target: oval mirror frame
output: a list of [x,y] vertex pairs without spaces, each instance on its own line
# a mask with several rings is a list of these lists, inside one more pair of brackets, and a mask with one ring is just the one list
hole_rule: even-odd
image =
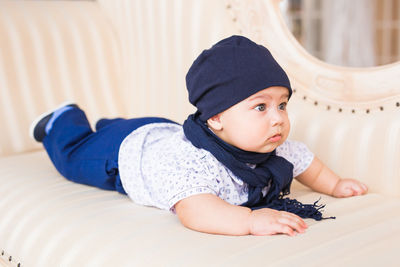
[[382,108],[382,103],[399,104],[400,94],[400,62],[374,67],[361,68],[337,66],[326,63],[318,59],[307,52],[291,33],[286,24],[280,9],[280,0],[255,0],[245,1],[231,0],[227,2],[227,7],[237,28],[238,32],[267,47],[288,74],[291,80],[293,89],[302,93],[306,97],[328,103],[327,105],[337,105],[362,108]]

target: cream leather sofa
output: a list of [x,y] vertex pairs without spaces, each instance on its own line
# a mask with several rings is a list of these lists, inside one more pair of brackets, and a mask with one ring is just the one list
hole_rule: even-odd
[[[148,0],[40,1],[0,1],[0,221],[0,265],[9,266],[256,266],[399,266],[400,214],[400,63],[375,68],[359,69],[330,66],[310,56],[295,41],[283,24],[276,1]],[[282,235],[266,237],[245,236],[241,237],[221,236],[199,233],[183,228],[175,216],[167,212],[136,205],[123,195],[69,182],[57,173],[41,146],[28,139],[29,123],[39,114],[67,99],[74,100],[85,109],[93,122],[101,116],[139,116],[160,115],[182,122],[194,109],[188,104],[184,80],[185,73],[193,60],[200,52],[222,38],[233,34],[243,34],[267,46],[287,71],[296,91],[290,101],[289,111],[292,122],[292,138],[305,142],[326,164],[342,176],[358,178],[370,186],[370,194],[346,199],[337,199],[315,193],[295,183],[291,193],[303,202],[312,202],[319,198],[326,204],[325,216],[336,216],[337,220],[308,221],[308,233],[292,238]]]

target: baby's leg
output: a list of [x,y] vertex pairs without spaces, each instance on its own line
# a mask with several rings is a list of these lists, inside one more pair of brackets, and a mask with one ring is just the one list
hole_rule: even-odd
[[113,125],[113,127],[103,127],[94,133],[84,113],[81,109],[75,107],[65,111],[55,120],[49,133],[44,137],[43,142],[47,152],[53,163],[59,172],[68,179],[75,182],[90,185],[109,190],[116,190],[122,193],[125,193],[118,174],[118,154],[120,145],[125,137],[134,130],[145,124],[153,122],[163,122],[168,120],[157,118],[145,118],[128,120],[124,119],[118,119]]
[[106,126],[108,126],[116,122],[123,120],[122,118],[117,118],[111,119],[104,118],[100,119],[96,122],[95,129],[97,131]]
[[119,178],[117,167],[117,156],[115,151],[118,150],[118,142],[111,143],[110,140],[115,140],[112,136],[108,136],[106,133],[102,134],[93,132],[85,114],[81,109],[75,107],[67,110],[57,117],[49,131],[43,139],[43,144],[49,156],[57,170],[66,178],[75,182],[90,185],[109,190],[117,190],[124,194]]

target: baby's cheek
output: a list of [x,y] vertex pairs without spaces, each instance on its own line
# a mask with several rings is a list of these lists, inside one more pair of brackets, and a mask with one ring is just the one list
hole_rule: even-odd
[[290,125],[289,125],[283,129],[282,133],[282,137],[283,137],[281,141],[282,141],[282,143],[288,138],[290,131]]
[[289,134],[291,127],[290,121],[287,116],[287,119],[284,125],[285,131],[287,132],[287,136]]

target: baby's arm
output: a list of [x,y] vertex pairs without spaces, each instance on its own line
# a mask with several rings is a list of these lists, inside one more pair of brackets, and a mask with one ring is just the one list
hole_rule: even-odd
[[315,157],[308,169],[298,176],[296,178],[298,181],[316,191],[322,193],[336,197],[348,197],[352,196],[361,195],[367,193],[368,189],[366,185],[356,180],[352,179],[345,179],[341,178],[337,175],[320,161],[319,159]]
[[213,234],[236,235],[270,235],[279,233],[283,233],[293,237],[297,233],[303,233],[307,227],[304,221],[299,217],[291,213],[269,209],[266,208],[253,211],[247,207],[231,205],[217,196],[210,194],[198,194],[179,201],[175,206],[176,213],[182,224],[186,227],[194,230]]

